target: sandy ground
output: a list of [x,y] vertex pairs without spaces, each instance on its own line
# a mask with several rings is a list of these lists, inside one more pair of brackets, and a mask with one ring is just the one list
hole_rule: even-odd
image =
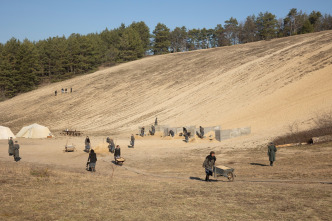
[[[206,220],[280,220],[330,220],[332,212],[332,157],[331,153],[332,143],[320,145],[296,147],[280,148],[277,153],[277,160],[274,167],[270,167],[266,154],[266,147],[258,146],[248,149],[225,147],[222,142],[200,142],[184,143],[181,139],[167,140],[151,137],[137,140],[135,149],[127,148],[130,139],[116,139],[116,143],[121,146],[122,155],[126,160],[123,166],[117,166],[112,163],[113,157],[104,147],[105,138],[91,136],[92,147],[97,150],[97,172],[92,174],[84,169],[88,155],[84,151],[84,137],[68,139],[68,143],[75,143],[77,152],[64,153],[64,146],[67,142],[66,136],[55,139],[20,139],[22,160],[17,163],[8,155],[6,141],[0,141],[0,169],[1,199],[0,218],[7,220],[119,220]],[[203,182],[204,172],[202,165],[204,158],[212,150],[216,151],[217,164],[235,168],[236,177],[234,182],[229,182],[223,177],[210,183]],[[48,176],[44,177],[38,170],[47,171]],[[14,204],[17,210],[12,210]]]
[[[0,103],[0,124],[11,128],[15,134],[24,126],[34,123],[45,125],[56,134],[61,130],[70,129],[83,131],[87,134],[101,135],[118,134],[128,135],[140,126],[151,124],[158,115],[160,124],[173,126],[194,125],[210,126],[221,125],[223,129],[251,126],[253,134],[248,141],[265,143],[270,137],[286,133],[288,125],[296,121],[302,130],[312,125],[312,119],[319,113],[330,111],[332,107],[332,31],[316,33],[234,46],[149,57],[136,61],[123,64],[69,80],[47,86]],[[63,88],[73,87],[74,93],[54,95],[54,91]]]

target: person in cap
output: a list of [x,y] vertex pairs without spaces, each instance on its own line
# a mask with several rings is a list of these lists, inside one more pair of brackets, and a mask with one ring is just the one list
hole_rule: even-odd
[[20,161],[21,157],[20,159],[19,153],[20,145],[19,146],[18,141],[15,141],[14,148],[14,159],[16,162]]
[[8,141],[9,148],[8,149],[9,156],[13,156],[14,154],[14,142],[11,136],[10,139]]
[[209,176],[212,176],[213,175],[213,171],[215,164],[216,160],[215,153],[214,151],[211,151],[209,155],[206,158],[203,164],[203,166],[205,169],[206,176],[205,181],[210,181]]
[[268,153],[270,164],[270,166],[273,166],[273,164],[276,158],[276,155],[277,149],[273,142],[269,142],[271,143],[268,146]]

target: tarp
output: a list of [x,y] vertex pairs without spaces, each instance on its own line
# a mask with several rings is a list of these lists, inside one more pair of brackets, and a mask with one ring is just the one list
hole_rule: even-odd
[[0,139],[7,139],[11,137],[15,138],[14,134],[12,132],[10,129],[10,128],[2,126],[0,126]]
[[46,127],[35,123],[31,125],[23,127],[17,134],[16,137],[33,138],[47,138],[48,136],[52,136],[52,135],[49,129]]

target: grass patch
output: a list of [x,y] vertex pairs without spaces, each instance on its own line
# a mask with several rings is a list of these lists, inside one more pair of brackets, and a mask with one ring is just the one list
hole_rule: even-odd
[[38,168],[34,169],[31,169],[30,171],[30,175],[35,176],[33,177],[44,178],[49,178],[51,174],[50,173],[49,169],[47,168]]

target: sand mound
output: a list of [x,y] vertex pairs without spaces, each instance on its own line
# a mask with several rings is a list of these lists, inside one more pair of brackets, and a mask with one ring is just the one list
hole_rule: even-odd
[[[0,103],[1,122],[16,130],[23,126],[37,121],[49,127],[53,131],[60,131],[69,127],[90,134],[106,134],[110,132],[127,136],[140,126],[153,124],[156,115],[162,124],[175,126],[192,125],[221,125],[223,129],[227,129],[251,126],[254,139],[264,139],[287,132],[286,128],[292,122],[297,121],[301,127],[310,127],[310,121],[317,113],[332,110],[332,31],[322,32],[234,46],[183,53],[177,53],[150,57],[109,68],[62,82],[53,84]],[[52,91],[64,87],[73,87],[75,93],[54,96]]]

